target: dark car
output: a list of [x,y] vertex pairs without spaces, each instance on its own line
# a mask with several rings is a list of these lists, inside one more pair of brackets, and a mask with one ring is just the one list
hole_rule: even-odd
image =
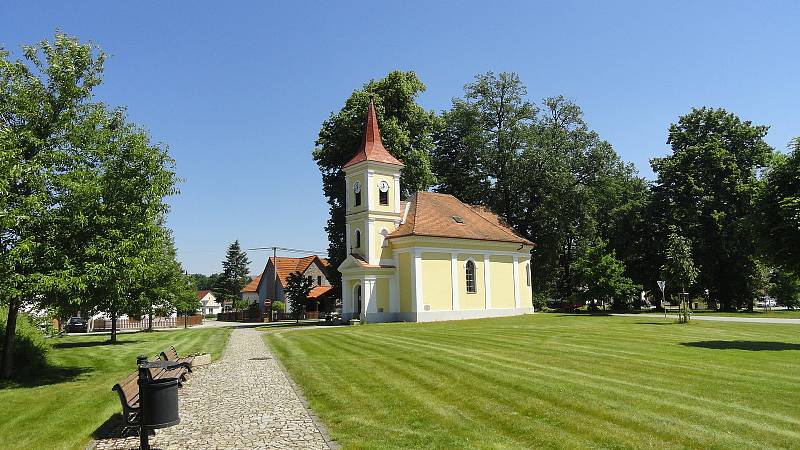
[[80,317],[71,317],[66,323],[64,328],[66,332],[88,332],[88,322],[84,319]]

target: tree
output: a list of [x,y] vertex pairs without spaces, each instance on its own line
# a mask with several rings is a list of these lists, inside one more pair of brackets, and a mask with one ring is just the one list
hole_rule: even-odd
[[17,317],[23,303],[41,299],[44,292],[64,289],[74,279],[71,268],[54,236],[54,223],[61,213],[60,199],[69,192],[61,180],[76,163],[76,151],[85,130],[80,126],[87,116],[93,89],[100,84],[105,54],[90,45],[79,43],[76,39],[57,32],[53,42],[43,41],[35,45],[23,47],[24,60],[12,60],[8,51],[0,49],[0,165],[3,169],[0,178],[1,201],[0,225],[0,301],[8,307],[1,364],[3,377],[13,375],[13,357]]
[[210,290],[213,288],[220,276],[218,273],[214,273],[210,275],[198,274],[190,274],[195,283],[196,289],[199,290]]
[[730,310],[750,303],[755,295],[751,281],[756,270],[756,245],[751,228],[755,197],[759,184],[758,175],[769,163],[774,151],[763,141],[769,127],[755,125],[721,109],[700,108],[694,109],[670,126],[667,143],[672,146],[672,155],[650,161],[657,178],[654,188],[654,202],[664,213],[664,220],[693,242],[695,260],[700,262],[699,282],[709,289],[712,298],[718,299],[723,309]]
[[660,269],[668,286],[674,286],[679,294],[685,292],[694,284],[698,276],[699,271],[695,266],[692,256],[692,245],[690,240],[677,234],[674,230],[668,236],[665,248],[665,262]]
[[769,294],[775,298],[778,304],[794,309],[800,307],[800,277],[795,273],[780,269],[772,271],[771,278],[771,284]]
[[213,289],[214,294],[221,303],[229,302],[232,306],[236,300],[240,298],[240,292],[249,281],[249,266],[250,262],[246,254],[241,248],[238,239],[228,247],[226,258],[222,263],[223,271],[220,275]]
[[774,264],[785,267],[795,273],[800,273],[800,138],[795,138],[790,144],[791,152],[788,156],[780,155],[776,157],[773,165],[768,172],[757,202],[757,213],[755,221],[759,239],[759,247],[763,255]]
[[290,306],[292,317],[296,319],[299,324],[299,319],[305,314],[308,300],[308,295],[313,286],[313,282],[307,278],[303,276],[301,272],[297,271],[290,274],[287,278],[286,296]]
[[580,289],[575,295],[579,298],[590,302],[590,307],[596,307],[594,301],[599,300],[603,303],[611,304],[613,309],[617,310],[628,309],[631,304],[631,299],[641,290],[641,286],[637,285],[625,275],[625,265],[617,259],[613,251],[608,250],[606,243],[601,241],[587,249],[585,253],[575,264],[576,281]]
[[[402,200],[418,190],[425,190],[435,182],[428,154],[433,146],[433,132],[437,123],[434,113],[425,111],[416,101],[417,96],[427,88],[413,72],[393,71],[381,80],[372,80],[364,84],[362,88],[353,92],[340,111],[334,113],[323,123],[313,151],[313,157],[322,173],[323,191],[330,208],[330,215],[326,227],[329,244],[328,252],[332,267],[337,268],[347,256],[345,241],[345,178],[341,167],[352,158],[362,139],[369,98],[373,98],[380,126],[383,143],[387,150],[405,165],[401,173],[401,196]],[[334,286],[337,297],[341,298],[341,285],[340,274],[334,269],[329,280]]]

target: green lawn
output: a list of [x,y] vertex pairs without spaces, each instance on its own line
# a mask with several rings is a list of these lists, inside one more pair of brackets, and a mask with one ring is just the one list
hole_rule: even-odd
[[48,340],[53,347],[47,359],[54,367],[40,379],[32,381],[30,385],[0,385],[0,440],[2,448],[36,449],[82,449],[90,439],[93,432],[114,414],[121,412],[118,395],[110,390],[117,381],[135,370],[136,356],[142,354],[153,357],[169,345],[174,345],[180,354],[200,352],[210,352],[215,359],[219,357],[232,330],[223,328],[202,328],[186,330],[128,334],[120,334],[116,345],[107,344],[108,336],[61,337]]
[[685,326],[651,316],[642,318],[540,314],[522,317],[422,324],[382,324],[314,330],[275,331],[265,336],[338,442],[346,448],[598,448],[687,448],[800,447],[800,326],[696,321]]
[[715,316],[738,317],[752,317],[775,318],[782,318],[793,319],[800,318],[800,310],[774,310],[766,312],[761,310],[755,310],[751,312],[744,311],[740,312],[731,312],[709,311],[693,311],[693,314],[698,314]]

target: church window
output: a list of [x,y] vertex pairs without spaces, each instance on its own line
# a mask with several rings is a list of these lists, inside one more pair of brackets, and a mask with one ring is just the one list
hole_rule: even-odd
[[468,293],[476,293],[476,286],[475,267],[475,263],[469,259],[466,264],[466,288]]
[[379,201],[380,205],[387,205],[390,203],[388,202],[389,184],[385,180],[379,183]]
[[360,230],[356,230],[355,236],[356,240],[356,243],[355,248],[360,248],[361,246],[361,235]]
[[380,205],[388,205],[388,191],[386,192],[381,191],[380,193],[379,191],[379,197]]
[[358,180],[356,181],[355,181],[353,186],[354,194],[354,205],[356,206],[360,206],[361,204],[361,184]]

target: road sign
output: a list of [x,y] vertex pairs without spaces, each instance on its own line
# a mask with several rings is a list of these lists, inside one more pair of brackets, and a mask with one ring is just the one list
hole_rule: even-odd
[[659,287],[662,292],[664,292],[665,286],[665,281],[660,280],[658,281],[657,282]]

